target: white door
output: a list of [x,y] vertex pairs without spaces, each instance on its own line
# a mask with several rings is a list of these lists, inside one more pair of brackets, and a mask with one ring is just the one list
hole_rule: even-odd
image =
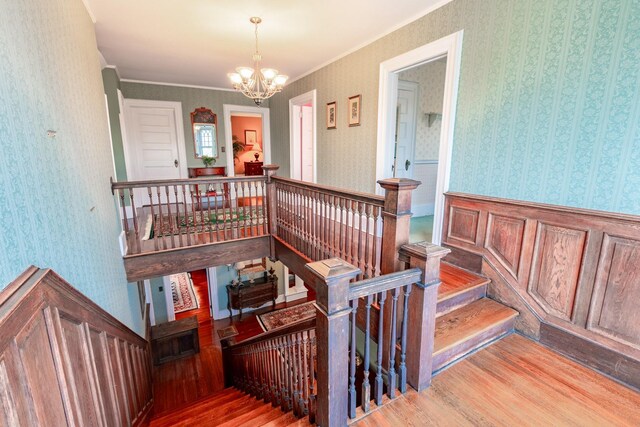
[[[126,144],[125,155],[127,159],[127,173],[129,181],[146,180],[175,179],[186,178],[186,160],[182,121],[181,103],[125,99]],[[141,206],[149,203],[147,190],[140,190],[136,195],[136,205]],[[162,203],[166,202],[166,195],[162,193]]]
[[396,119],[394,177],[405,178],[412,178],[413,174],[413,168],[415,144],[417,103],[417,84],[412,82],[398,81],[397,115]]

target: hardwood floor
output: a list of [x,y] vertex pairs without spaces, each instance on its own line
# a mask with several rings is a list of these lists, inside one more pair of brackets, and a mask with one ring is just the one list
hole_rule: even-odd
[[[234,316],[233,322],[227,318],[219,320],[212,320],[209,313],[209,300],[206,273],[205,269],[191,272],[194,288],[200,304],[200,308],[176,314],[176,319],[197,315],[199,326],[200,353],[195,356],[178,360],[154,367],[153,377],[154,399],[153,417],[164,414],[189,405],[196,401],[207,397],[224,389],[224,382],[221,346],[217,331],[234,323],[239,333],[234,339],[243,340],[254,336],[263,332],[256,315],[272,310],[270,306],[244,315],[242,321],[238,321],[238,316]],[[276,309],[284,308],[305,302],[315,300],[315,291],[308,289],[307,298],[293,302],[277,304]]]
[[426,426],[571,426],[640,426],[640,394],[629,389],[600,374],[563,357],[520,335],[513,334],[461,361],[434,377],[431,388],[419,393],[411,391],[352,425],[359,426],[398,426],[403,425]]

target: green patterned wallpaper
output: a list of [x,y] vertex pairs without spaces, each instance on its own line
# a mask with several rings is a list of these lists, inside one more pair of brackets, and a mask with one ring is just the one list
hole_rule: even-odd
[[[195,158],[192,133],[190,125],[191,121],[190,113],[199,107],[209,108],[217,115],[218,127],[218,139],[220,146],[224,146],[225,130],[223,115],[223,104],[255,106],[254,102],[238,92],[196,88],[127,82],[122,81],[121,90],[125,98],[182,102],[182,106],[187,162],[189,167],[202,167],[202,161]],[[225,154],[220,151],[216,163],[219,167],[227,164]],[[268,108],[270,103],[266,101],[262,106]]]
[[[319,182],[335,185],[348,185],[366,191],[374,191],[379,63],[383,61],[462,29],[464,33],[460,85],[452,161],[451,190],[478,194],[636,214],[640,214],[640,0],[455,0],[424,17],[290,85],[271,100],[274,161],[284,165],[283,174],[288,172],[288,99],[317,88],[319,107],[318,146]],[[349,129],[346,124],[345,109],[347,96],[362,94],[362,126]],[[325,130],[324,104],[337,99],[339,119],[337,130]]]
[[[127,284],[118,243],[119,228],[115,208],[109,185],[109,178],[113,173],[103,88],[93,24],[80,0],[0,0],[0,195],[0,290],[30,265],[53,269],[80,291],[139,333],[143,331],[136,286]],[[57,131],[55,139],[47,138],[49,129]]]

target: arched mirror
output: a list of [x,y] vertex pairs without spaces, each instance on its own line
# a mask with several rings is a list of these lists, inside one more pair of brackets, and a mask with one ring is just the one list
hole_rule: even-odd
[[191,118],[193,134],[195,157],[198,158],[205,156],[216,158],[218,157],[217,130],[217,116],[211,110],[204,107],[201,107],[191,112]]

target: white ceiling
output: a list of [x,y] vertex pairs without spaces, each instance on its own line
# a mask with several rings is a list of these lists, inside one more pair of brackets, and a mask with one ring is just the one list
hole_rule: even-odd
[[251,57],[254,47],[253,25],[249,21],[250,16],[260,16],[263,20],[259,30],[260,51],[263,57],[262,66],[275,68],[294,80],[371,41],[425,14],[448,0],[207,0],[85,0],[95,21],[98,46],[107,63],[117,67],[122,79],[225,88],[230,88],[226,75],[240,65],[251,66]]

